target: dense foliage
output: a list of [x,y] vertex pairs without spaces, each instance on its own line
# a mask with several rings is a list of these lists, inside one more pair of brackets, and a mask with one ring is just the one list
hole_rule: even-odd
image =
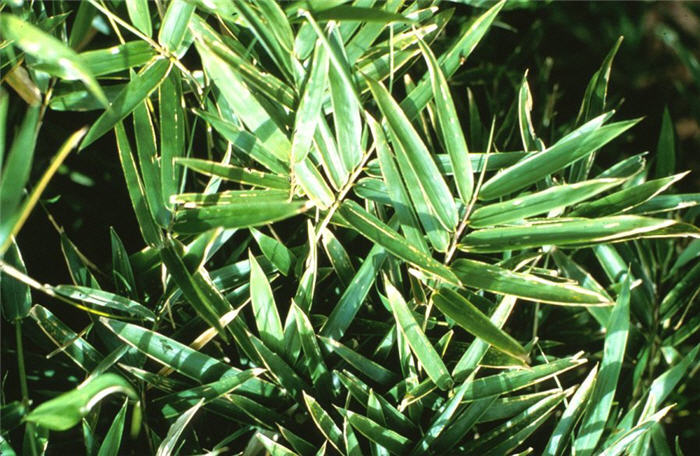
[[[700,197],[687,170],[696,162],[678,153],[678,143],[698,141],[700,64],[683,40],[700,40],[692,28],[692,9],[674,24],[653,16],[653,35],[676,53],[672,64],[683,72],[666,94],[671,109],[645,112],[658,123],[622,117],[630,103],[608,93],[614,59],[622,57],[620,33],[640,47],[642,26],[629,25],[639,12],[612,8],[602,26],[598,37],[559,5],[540,2],[317,0],[6,1],[0,6],[0,278],[2,306],[2,393],[0,453],[9,454],[362,454],[690,454],[698,439],[700,315],[695,301],[700,290],[700,230],[696,226]],[[594,42],[596,65],[585,69],[575,54],[552,58],[544,36],[563,24],[577,37]],[[583,82],[576,97],[558,92],[557,69],[570,65]],[[681,139],[672,112],[687,120]],[[638,61],[639,75],[656,71]]]

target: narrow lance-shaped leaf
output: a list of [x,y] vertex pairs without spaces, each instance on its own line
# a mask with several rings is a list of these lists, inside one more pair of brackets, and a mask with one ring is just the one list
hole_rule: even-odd
[[590,198],[613,187],[624,183],[623,179],[608,178],[592,180],[566,185],[554,186],[542,191],[509,200],[480,207],[473,212],[469,219],[470,226],[477,228],[509,223],[563,208],[572,205]]
[[159,43],[164,46],[167,50],[173,53],[177,51],[184,39],[187,32],[190,19],[195,9],[195,5],[184,0],[173,0],[169,5],[163,18],[158,38]]
[[[0,224],[4,233],[11,222],[16,216],[16,212],[22,199],[25,187],[30,175],[38,132],[40,107],[36,106],[28,108],[14,138],[5,162],[0,181],[0,213],[2,217]],[[0,238],[0,244],[4,243],[4,239]]]
[[510,250],[516,250],[551,245],[563,246],[572,245],[584,245],[598,243],[605,243],[644,237],[657,235],[659,231],[677,225],[681,229],[683,224],[678,224],[672,220],[629,215],[622,215],[590,219],[586,218],[556,219],[544,222],[484,229],[474,231],[462,238],[459,248],[464,251],[475,252],[496,252]]
[[512,295],[531,300],[554,304],[569,305],[610,305],[607,298],[595,292],[577,286],[549,281],[533,275],[515,272],[479,261],[464,259],[459,259],[454,262],[452,270],[466,286],[489,291],[500,294]]
[[155,54],[154,50],[147,42],[141,41],[130,41],[120,45],[109,47],[109,48],[86,51],[79,54],[86,66],[92,73],[96,77],[115,73],[146,64],[152,59]]
[[528,353],[515,339],[492,323],[479,309],[458,293],[448,288],[442,288],[438,293],[433,296],[433,302],[440,311],[470,333],[490,344],[497,349],[517,358],[527,361]]
[[522,81],[518,96],[518,121],[523,147],[525,151],[538,151],[537,137],[532,124],[531,115],[533,101],[532,98],[527,80],[527,76],[528,72],[526,71]]
[[[32,302],[30,289],[28,285],[5,273],[0,273],[0,304],[2,307],[2,315],[7,321],[18,324],[17,320],[21,320],[29,314]],[[14,240],[2,258],[4,262],[26,275],[26,268],[19,249],[16,242]]]
[[462,201],[467,205],[471,199],[474,184],[474,180],[467,145],[447,81],[429,47],[419,39],[419,44],[428,63],[435,105],[439,122],[440,131],[450,159],[458,192]]
[[598,366],[596,365],[589,373],[580,385],[559,420],[548,442],[543,454],[549,456],[559,456],[564,452],[572,431],[578,420],[585,410],[589,403],[588,399],[595,384],[595,380],[598,373]]
[[600,372],[597,378],[590,400],[590,405],[585,414],[574,445],[576,453],[585,456],[593,454],[603,433],[612,406],[625,353],[630,325],[630,278],[628,273],[625,278],[616,303],[611,314],[606,330],[606,335]]
[[321,115],[321,109],[328,77],[329,62],[327,52],[323,46],[317,45],[312,60],[310,64],[311,68],[296,112],[294,130],[291,149],[292,160],[294,164],[299,163],[306,158],[311,147],[318,120]]
[[654,174],[658,178],[665,177],[671,175],[675,170],[676,155],[675,150],[675,137],[674,126],[667,106],[665,106],[662,120],[661,129],[657,146],[657,154]]
[[304,392],[303,397],[306,406],[309,411],[314,422],[318,428],[329,442],[342,454],[343,442],[343,436],[342,432],[328,414],[313,397]]
[[421,329],[419,324],[414,317],[400,293],[390,282],[386,281],[386,288],[388,297],[388,301],[390,305],[398,326],[406,338],[412,350],[430,378],[440,389],[445,390],[449,389],[453,385],[453,381],[442,360],[434,348]]
[[[394,136],[401,147],[397,149],[397,153],[405,155],[405,164],[417,175],[419,188],[409,186],[408,190],[413,200],[420,199],[425,201],[446,230],[453,230],[457,224],[457,213],[453,198],[435,163],[422,140],[409,120],[391,95],[382,84],[369,79],[366,79],[371,91]],[[400,166],[403,161],[399,161]]]
[[107,98],[96,80],[77,53],[56,38],[36,27],[11,14],[0,14],[0,32],[4,38],[36,59],[38,63],[33,65],[39,69],[68,80],[80,79],[91,92],[104,106],[108,105]]
[[[503,0],[493,6],[472,22],[460,37],[447,52],[438,58],[438,62],[442,71],[446,78],[452,77],[461,64],[471,53],[489,29],[498,14],[507,1]],[[432,95],[430,84],[426,75],[406,97],[402,102],[401,106],[409,120],[413,120],[428,103]]]
[[342,42],[338,28],[331,28],[329,43],[334,50],[335,64],[329,68],[329,80],[331,100],[333,111],[335,134],[344,166],[349,171],[353,170],[361,160],[363,151],[361,143],[362,127],[360,112],[360,105],[353,85],[348,85],[346,80],[342,76],[337,67],[342,64],[345,74],[351,74],[351,69]]
[[177,74],[173,72],[162,82],[159,88],[160,140],[160,163],[162,195],[166,207],[172,210],[171,196],[178,193],[183,173],[181,169],[177,169],[175,165],[175,159],[185,154],[186,143],[185,120],[185,108],[181,82]]
[[115,417],[106,434],[98,452],[96,456],[117,456],[121,445],[122,436],[126,415],[126,411],[128,403],[128,398],[124,403]]
[[276,197],[266,198],[251,198],[247,199],[237,198],[222,204],[185,209],[177,211],[173,228],[174,232],[191,234],[200,233],[216,227],[229,228],[244,228],[262,225],[288,218],[301,213],[310,208],[310,203],[306,201],[292,200],[277,195]]
[[126,0],[127,12],[132,23],[139,31],[150,37],[152,34],[152,26],[148,4],[148,0]]
[[231,181],[254,186],[282,190],[289,190],[289,179],[285,177],[231,165],[222,164],[212,161],[194,158],[179,157],[175,159],[176,163],[203,174],[219,177]]
[[205,278],[199,271],[190,272],[184,262],[175,240],[170,239],[160,250],[162,260],[167,269],[182,290],[183,294],[194,309],[206,323],[214,328],[225,338],[225,334],[219,318],[232,309],[230,304],[213,285],[210,281]]
[[162,241],[162,235],[152,216],[148,206],[142,181],[137,169],[126,132],[121,121],[118,121],[115,127],[115,132],[117,143],[117,147],[121,164],[130,198],[143,239],[150,247],[156,247],[160,245]]
[[250,285],[251,301],[255,317],[255,322],[262,341],[272,350],[279,354],[284,353],[284,333],[270,285],[265,274],[257,262],[254,256],[249,251],[249,261],[251,266]]
[[129,114],[152,93],[165,78],[171,67],[170,61],[157,57],[132,79],[113,101],[108,108],[93,124],[83,140],[79,149],[84,149],[102,136],[116,125],[121,120]]
[[425,253],[429,252],[427,245],[411,203],[409,195],[403,182],[381,126],[376,120],[366,113],[365,116],[373,136],[380,164],[382,177],[383,177],[389,195],[392,200],[392,205],[398,216],[402,231],[406,237],[407,241]]
[[563,168],[567,165],[595,151],[636,124],[638,120],[619,122],[602,127],[604,122],[610,118],[612,112],[596,117],[563,138],[542,152],[535,154],[498,173],[483,185],[478,197],[483,200],[491,200],[508,194],[533,184],[546,176]]
[[139,401],[139,396],[130,384],[119,375],[108,373],[97,377],[75,389],[43,403],[26,415],[25,420],[52,430],[61,431],[69,429],[78,424],[83,417],[87,415],[92,408],[106,396],[115,393],[121,393],[135,401]]
[[661,193],[667,189],[676,182],[686,176],[690,172],[686,172],[662,178],[651,180],[635,186],[616,192],[592,202],[584,203],[575,208],[570,214],[571,216],[596,217],[622,212],[626,212],[635,207]]
[[338,210],[339,214],[348,221],[353,228],[364,236],[380,245],[398,257],[407,261],[424,271],[439,277],[451,284],[460,285],[460,281],[449,268],[410,244],[391,228],[367,212],[353,201],[345,201]]
[[204,403],[204,399],[202,399],[181,415],[170,427],[166,436],[161,443],[156,453],[156,456],[169,456],[175,449],[176,444],[179,438],[191,420]]
[[265,148],[274,154],[280,160],[288,163],[291,153],[291,143],[280,127],[276,124],[274,119],[250,90],[234,67],[217,55],[208,45],[197,38],[195,43],[203,65],[209,76],[221,92],[224,98],[240,117],[242,121],[248,128],[261,142]]
[[143,179],[143,185],[149,208],[153,215],[154,220],[162,227],[166,227],[170,224],[171,215],[165,204],[162,193],[160,164],[158,160],[158,154],[155,133],[150,113],[145,101],[136,106],[133,112],[134,135],[135,137],[140,168]]
[[347,418],[349,423],[359,432],[372,441],[387,449],[393,454],[405,454],[410,447],[411,440],[394,431],[385,427],[378,423],[366,417],[348,410],[340,410]]

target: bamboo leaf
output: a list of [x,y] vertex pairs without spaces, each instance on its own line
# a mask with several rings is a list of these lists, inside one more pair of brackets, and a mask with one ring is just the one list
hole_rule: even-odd
[[528,356],[527,350],[521,346],[518,342],[491,322],[479,309],[458,293],[448,288],[441,288],[438,293],[433,296],[433,303],[441,312],[453,320],[460,326],[470,333],[495,347],[496,349],[527,362]]
[[425,145],[403,111],[382,84],[369,79],[366,81],[382,113],[386,119],[390,130],[400,146],[397,150],[397,154],[402,155],[405,160],[399,160],[399,165],[405,164],[402,168],[403,175],[409,170],[417,176],[418,188],[408,187],[409,193],[415,205],[417,199],[424,201],[446,230],[453,230],[457,224],[457,216],[456,207],[450,191],[439,172]]
[[490,291],[495,293],[512,295],[531,300],[554,304],[558,304],[570,306],[583,305],[610,305],[607,298],[595,292],[573,285],[552,282],[533,275],[518,273],[482,262],[464,259],[459,259],[454,262],[452,270],[466,286]]
[[603,433],[612,406],[625,353],[630,325],[630,281],[629,274],[627,274],[606,329],[606,335],[600,371],[596,379],[595,385],[590,397],[590,406],[587,410],[573,445],[577,454],[588,455],[594,452]]
[[400,293],[391,283],[387,281],[386,287],[389,304],[396,320],[397,325],[405,336],[412,350],[430,378],[440,389],[446,390],[452,387],[453,381],[442,360],[434,348],[421,329],[419,325]]
[[109,105],[108,109],[100,116],[90,128],[80,146],[81,151],[101,137],[135,109],[153,92],[166,77],[171,67],[170,61],[159,58],[155,58],[140,72],[126,86]]
[[73,50],[51,35],[11,14],[0,14],[0,28],[3,38],[9,41],[37,60],[35,67],[52,74],[68,80],[80,79],[96,98],[101,102],[103,106],[107,106],[108,102],[100,86],[79,55]]

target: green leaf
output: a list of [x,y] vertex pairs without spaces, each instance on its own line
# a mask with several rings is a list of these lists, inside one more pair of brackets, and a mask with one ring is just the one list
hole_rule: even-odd
[[473,212],[469,220],[470,227],[483,228],[489,226],[505,224],[518,221],[523,219],[561,209],[588,199],[612,187],[622,184],[624,180],[609,178],[607,179],[599,179],[566,185],[553,186],[545,190],[509,200],[480,207]]
[[148,0],[126,0],[127,11],[132,24],[141,32],[150,37],[152,34],[152,27],[148,4]]
[[650,417],[642,423],[634,427],[625,433],[600,453],[601,456],[616,456],[621,454],[631,446],[634,442],[638,442],[653,426],[659,424],[661,421],[673,407],[673,404],[661,410]]
[[[0,211],[3,215],[3,220],[0,224],[3,233],[9,230],[9,225],[15,218],[24,194],[24,190],[30,175],[38,132],[39,124],[39,106],[28,108],[15,136],[5,162],[0,183]],[[4,243],[5,239],[0,239],[0,244]]]
[[293,166],[293,172],[300,186],[308,197],[322,210],[328,209],[335,202],[335,196],[324,180],[317,168],[308,157],[303,161]]
[[524,75],[518,95],[518,118],[520,133],[524,150],[527,151],[536,151],[541,150],[540,146],[544,147],[541,141],[538,140],[532,124],[531,115],[533,101],[527,80],[528,70]]
[[93,378],[88,382],[71,391],[62,394],[57,397],[43,403],[30,412],[24,419],[28,421],[51,430],[60,431],[67,430],[78,424],[83,417],[87,415],[94,406],[106,396],[115,393],[120,393],[135,401],[139,401],[139,396],[130,384],[119,375],[108,373]]
[[467,448],[476,454],[481,454],[491,456],[497,456],[510,453],[523,442],[548,419],[557,406],[564,400],[566,393],[562,391],[542,400],[500,426],[490,431],[479,438],[474,445],[471,445]]
[[9,41],[37,60],[36,68],[67,80],[81,80],[91,92],[104,106],[108,106],[108,101],[98,83],[79,55],[73,50],[51,35],[11,14],[0,14],[0,28],[3,38]]
[[263,445],[267,451],[270,456],[296,456],[297,453],[292,451],[261,433],[256,433],[255,436]]
[[119,72],[135,67],[142,66],[151,60],[156,53],[149,44],[143,41],[130,41],[123,44],[107,48],[83,52],[79,54],[85,65],[95,77],[102,76]]
[[299,163],[306,158],[311,147],[319,118],[322,114],[322,105],[328,78],[329,62],[324,46],[316,45],[308,76],[295,116],[294,132],[292,138],[291,154],[293,163]]
[[[503,0],[493,6],[470,23],[467,28],[448,50],[437,59],[442,71],[446,78],[450,78],[468,57],[489,29],[498,14],[507,1]],[[401,107],[409,120],[415,119],[423,108],[427,105],[431,98],[432,92],[427,74],[406,97],[401,103]]]
[[397,375],[380,364],[366,357],[335,340],[334,339],[318,336],[328,350],[336,354],[352,366],[359,372],[373,381],[383,385],[391,385],[397,381]]
[[570,133],[542,152],[533,155],[498,173],[486,182],[482,187],[479,194],[479,200],[491,200],[511,193],[533,184],[545,177],[563,168],[570,163],[582,158],[598,149],[636,124],[639,120],[624,121],[602,126],[611,116],[612,112],[597,117]]
[[606,108],[606,101],[608,86],[613,60],[623,40],[621,35],[613,47],[609,52],[599,68],[590,80],[585,92],[576,122],[578,124],[585,122],[598,115],[603,113]]
[[182,414],[178,418],[170,427],[166,436],[161,443],[156,452],[156,456],[168,456],[172,454],[175,449],[178,440],[191,420],[204,403],[204,399],[202,397],[197,403]]
[[474,180],[467,145],[459,120],[446,78],[442,72],[436,59],[429,47],[420,39],[419,41],[423,54],[428,64],[434,101],[437,113],[439,129],[450,159],[458,192],[462,201],[466,204],[470,203],[474,184]]
[[329,372],[324,360],[316,339],[316,335],[310,320],[303,310],[292,301],[289,312],[293,312],[301,342],[304,355],[302,363],[306,365],[310,377],[315,385],[319,387],[329,386],[317,383],[323,376],[327,376]]
[[628,273],[625,278],[615,306],[611,314],[606,330],[606,335],[600,371],[596,379],[594,388],[590,400],[590,406],[586,411],[575,441],[573,445],[577,454],[589,455],[594,452],[602,435],[611,410],[625,353],[630,325],[630,279]]
[[598,372],[597,364],[589,373],[580,385],[561,416],[554,430],[551,435],[543,454],[549,456],[559,455],[563,454],[570,437],[573,429],[579,419],[589,404],[589,400]]
[[170,225],[171,214],[165,206],[162,192],[160,167],[158,161],[158,156],[155,133],[150,113],[146,101],[136,106],[133,112],[134,134],[136,141],[138,158],[143,179],[143,185],[149,208],[153,215],[154,220],[162,227],[166,227]]
[[348,328],[352,322],[371,289],[376,279],[378,273],[382,268],[388,255],[384,249],[379,244],[375,244],[370,250],[361,266],[351,281],[351,286],[347,287],[331,312],[321,331],[320,335],[335,339],[340,339]]
[[408,189],[415,206],[419,200],[426,205],[431,214],[436,216],[443,228],[449,231],[454,229],[457,224],[457,213],[453,198],[448,187],[442,178],[428,150],[406,115],[382,84],[369,79],[366,79],[371,91],[382,113],[386,119],[390,130],[397,143],[397,154],[399,158],[399,164],[405,179],[407,173],[414,173],[417,179],[417,188],[409,184]]
[[570,214],[571,216],[594,217],[599,217],[615,213],[626,212],[656,196],[687,175],[687,172],[676,175],[650,181],[616,192],[592,202],[580,204]]
[[654,174],[657,178],[662,178],[670,175],[675,172],[676,164],[675,137],[674,127],[667,105],[664,109],[657,147],[656,164]]
[[202,60],[202,65],[209,76],[233,110],[238,114],[245,125],[261,142],[265,148],[275,154],[277,158],[285,162],[289,161],[291,153],[291,144],[286,135],[270,114],[250,90],[234,67],[228,63],[215,53],[209,45],[197,37],[195,44]]
[[587,360],[580,358],[578,354],[574,356],[553,361],[546,364],[538,365],[528,369],[519,369],[484,377],[471,381],[467,381],[463,401],[472,401],[506,393],[518,390],[534,384],[539,383],[583,364]]
[[527,362],[529,352],[519,344],[515,339],[495,325],[478,308],[458,293],[448,288],[442,288],[433,297],[433,303],[440,311],[470,333],[490,344],[496,349]]
[[381,168],[380,172],[383,178],[388,194],[392,201],[391,203],[397,213],[400,225],[407,241],[425,253],[429,252],[428,247],[422,233],[408,193],[400,175],[399,170],[390,150],[382,128],[367,112],[365,116],[373,136]]
[[168,51],[175,53],[182,43],[188,30],[188,26],[190,19],[194,12],[195,5],[183,0],[173,0],[168,6],[162,21],[158,37],[159,43]]
[[214,286],[208,278],[199,271],[190,272],[184,262],[178,248],[177,242],[169,238],[160,251],[161,258],[169,273],[181,289],[184,296],[200,317],[210,326],[216,329],[225,340],[227,338],[220,320],[226,313],[232,310],[230,304]]
[[678,227],[683,228],[683,224],[677,224],[674,220],[652,218],[632,215],[621,215],[596,218],[551,219],[546,221],[506,227],[492,228],[474,231],[462,238],[459,248],[464,251],[471,252],[497,252],[511,250],[517,250],[548,245],[569,246],[616,242],[632,239],[657,236],[665,229]]
[[171,67],[170,61],[156,57],[140,72],[133,78],[112,102],[109,107],[95,122],[90,128],[80,146],[81,150],[85,148],[101,137],[146,100],[165,78]]
[[259,187],[290,191],[289,179],[285,177],[236,166],[222,164],[202,159],[179,157],[175,159],[176,163],[203,174],[220,177],[227,180],[240,183]]
[[389,24],[393,22],[414,23],[417,21],[402,15],[375,8],[367,8],[358,6],[344,5],[339,5],[315,13],[316,20],[321,21],[328,21],[332,20],[341,21],[358,21],[364,23],[369,23],[376,22],[384,24]]
[[460,281],[450,269],[410,244],[391,228],[367,212],[354,201],[344,201],[338,210],[339,214],[348,221],[357,232],[385,248],[398,257],[412,264],[421,270],[434,275],[453,285],[460,285]]
[[172,209],[171,196],[179,192],[183,170],[175,168],[175,159],[185,154],[186,143],[185,120],[185,102],[183,96],[181,83],[177,73],[173,72],[163,81],[159,87],[160,153],[161,189],[164,203],[168,209]]
[[[133,297],[137,297],[136,283],[132,267],[126,250],[120,238],[114,229],[110,226],[110,241],[112,249],[112,275],[117,294],[125,295]],[[99,286],[90,286],[90,288],[99,288]]]
[[411,440],[389,429],[366,417],[351,411],[340,409],[341,413],[345,416],[350,424],[359,432],[365,436],[370,440],[380,445],[388,450],[393,454],[405,454],[410,447]]
[[36,322],[39,327],[56,346],[61,348],[61,352],[73,360],[80,368],[86,372],[92,372],[100,363],[103,357],[92,345],[76,333],[60,320],[50,311],[44,307],[37,304],[32,307],[30,311],[31,318]]
[[[477,338],[470,344],[468,349],[462,355],[453,369],[452,374],[456,382],[461,382],[468,378],[476,369],[481,362],[490,347],[485,341]],[[501,300],[491,315],[490,322],[498,328],[502,328],[513,311],[516,303],[516,298],[511,295],[505,295]]]
[[110,426],[97,454],[97,456],[117,456],[121,445],[122,436],[126,414],[128,400],[125,400],[122,406]]
[[155,315],[151,310],[139,303],[113,293],[82,286],[66,285],[60,285],[53,287],[54,292],[70,299],[74,299],[94,306],[117,310],[140,319],[155,321]]
[[[0,301],[2,308],[2,316],[9,322],[15,323],[29,315],[32,302],[30,289],[28,285],[12,277],[6,273],[0,273]],[[1,260],[26,275],[27,272],[26,268],[16,241],[13,241]]]
[[200,400],[205,401],[205,404],[215,404],[217,399],[230,393],[236,390],[249,380],[261,375],[266,370],[257,368],[241,371],[234,375],[225,376],[217,381],[178,392],[159,398],[159,400],[165,403],[161,410],[165,418],[170,418],[179,416],[186,410],[196,406]]
[[570,306],[581,305],[610,305],[606,297],[592,291],[573,285],[549,281],[533,275],[515,272],[475,260],[459,259],[454,262],[452,270],[466,286],[489,291],[499,294],[512,295],[531,300],[554,304],[558,304]]
[[355,268],[348,253],[341,243],[329,229],[325,228],[322,231],[321,241],[324,249],[333,267],[336,272],[341,283],[345,288],[349,287],[352,280],[356,273]]
[[296,261],[296,257],[293,252],[288,249],[285,245],[276,239],[266,235],[253,228],[249,228],[251,232],[266,259],[279,270],[282,275],[287,276],[290,272],[293,265]]
[[342,453],[341,448],[344,448],[342,432],[334,422],[330,416],[313,397],[304,392],[303,397],[306,406],[315,424],[330,444],[338,451]]
[[284,158],[280,158],[279,154],[267,149],[261,141],[257,137],[246,131],[241,129],[232,123],[219,118],[219,117],[208,112],[195,110],[195,113],[201,117],[237,149],[275,173],[284,175],[289,173],[287,167],[283,162]]
[[[330,67],[328,76],[335,133],[337,144],[345,169],[351,171],[358,165],[362,158],[363,150],[361,142],[362,136],[362,127],[359,102],[354,85],[349,85],[343,75],[351,74],[351,68],[344,49],[338,28],[332,28],[328,42],[334,49],[333,56],[336,63]],[[338,69],[338,65],[343,67],[342,75]]]
[[140,231],[145,242],[152,247],[158,247],[162,242],[162,235],[151,214],[146,197],[142,181],[137,169],[126,132],[122,123],[119,120],[115,126],[115,132],[119,157],[124,175],[128,192],[136,217]]
[[453,381],[442,360],[430,342],[425,335],[400,293],[390,282],[386,281],[386,288],[389,304],[396,320],[397,325],[405,336],[412,350],[430,378],[440,389],[447,390],[452,387]]
[[310,205],[308,201],[291,200],[277,197],[278,198],[262,199],[255,198],[245,199],[235,198],[225,204],[219,204],[211,206],[202,206],[189,209],[183,209],[176,212],[173,230],[178,233],[194,234],[218,227],[229,228],[245,228],[262,225],[292,217],[309,209]]
[[262,340],[270,349],[279,354],[285,353],[284,340],[284,334],[280,318],[269,283],[265,274],[257,262],[254,256],[249,251],[249,261],[251,266],[250,281],[250,289],[251,301],[255,318],[256,326]]

